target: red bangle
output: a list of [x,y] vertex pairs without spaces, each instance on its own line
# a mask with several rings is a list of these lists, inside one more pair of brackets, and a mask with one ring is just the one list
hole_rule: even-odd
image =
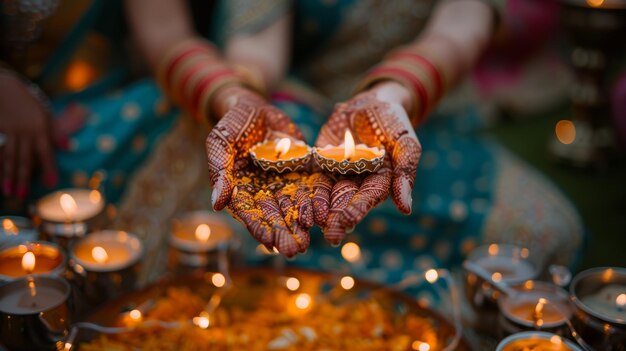
[[426,89],[421,81],[409,72],[403,69],[396,67],[388,67],[383,65],[373,69],[367,76],[375,76],[395,78],[403,82],[408,82],[414,92],[414,96],[419,97],[420,101],[420,109],[417,114],[419,120],[422,120],[427,110],[426,105],[427,101],[427,93]]
[[206,67],[210,65],[205,59],[195,63],[184,72],[182,73],[180,79],[176,82],[172,82],[177,84],[173,87],[174,91],[172,93],[173,96],[179,98],[181,101],[183,98],[182,93],[185,87],[193,76]]
[[229,75],[236,76],[233,70],[229,68],[223,68],[225,69],[215,71],[202,78],[196,85],[193,91],[189,106],[192,111],[196,109],[203,91],[211,84],[216,80],[223,76]]
[[404,58],[411,59],[422,65],[428,72],[435,82],[435,98],[438,99],[442,96],[443,90],[443,81],[439,69],[435,65],[422,55],[413,52],[407,51],[400,51],[391,54],[389,58],[391,60]]
[[164,82],[169,86],[171,83],[171,75],[174,68],[176,66],[182,61],[187,58],[193,55],[197,55],[203,53],[207,53],[210,51],[206,47],[198,45],[190,48],[181,52],[171,60],[169,64],[166,68],[164,78]]

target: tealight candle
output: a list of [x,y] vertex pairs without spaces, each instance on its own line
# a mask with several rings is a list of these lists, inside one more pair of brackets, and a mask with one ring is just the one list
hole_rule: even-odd
[[38,233],[31,220],[25,217],[15,216],[2,216],[0,219],[0,249],[7,247],[12,246],[28,241],[36,241],[38,238]]
[[[209,211],[195,211],[183,215],[172,220],[172,229],[170,237],[170,262],[173,267],[180,266],[186,270],[190,268],[204,268],[219,269],[211,263],[217,263],[218,258],[217,255],[218,250],[227,251],[233,248],[234,239],[234,235],[233,231],[222,215],[208,212]],[[214,267],[207,267],[210,265]]]
[[567,292],[561,288],[551,283],[530,280],[522,284],[512,288],[517,293],[513,296],[505,296],[497,300],[500,311],[500,328],[501,336],[504,336],[521,331],[534,329],[548,331],[565,336],[568,332],[567,321],[573,314],[569,304]]
[[64,273],[66,260],[64,254],[59,247],[52,243],[44,242],[35,242],[22,244],[8,248],[0,252],[0,282],[7,282],[26,275],[48,275],[59,276]]
[[366,172],[375,172],[382,166],[385,154],[385,149],[376,147],[369,147],[364,144],[356,144],[352,135],[349,130],[346,130],[344,136],[344,142],[338,146],[334,146],[328,145],[324,147],[315,147],[313,154],[315,159],[319,166],[326,171],[344,174],[360,174]]
[[74,278],[89,302],[96,305],[120,294],[131,290],[136,286],[140,262],[143,257],[144,250],[142,242],[136,235],[122,231],[107,230],[92,233],[74,243],[70,250],[70,265],[75,273]]
[[572,342],[557,335],[546,332],[528,331],[511,335],[501,341],[497,346],[496,351],[583,351],[580,347]]
[[[530,253],[528,249],[505,244],[492,244],[475,249],[466,260],[490,274],[492,280],[510,285],[519,284],[536,277],[538,273],[536,267],[528,260]],[[486,332],[492,332],[496,330],[498,311],[497,301],[501,294],[493,287],[491,283],[479,277],[472,272],[466,271],[466,295],[476,314],[476,327]]]
[[142,258],[143,252],[143,246],[139,238],[133,234],[122,231],[106,230],[95,232],[90,234],[76,243],[69,254],[76,264],[80,264],[83,268],[89,271],[100,272],[112,272],[127,268],[138,262]]
[[309,162],[311,155],[311,148],[302,141],[295,141],[289,138],[283,138],[281,139],[271,140],[256,144],[250,150],[250,154],[255,164],[266,171],[272,170],[277,172],[294,171],[301,169]]
[[42,219],[42,232],[47,240],[57,242],[66,250],[69,246],[69,241],[74,238],[84,236],[88,230],[87,222],[101,213],[105,206],[105,202],[101,194],[98,190],[83,189],[65,189],[50,194],[37,201],[36,208],[37,215]]
[[626,304],[626,268],[604,267],[585,270],[574,277],[570,286],[570,297],[575,307],[575,317],[573,323],[585,341],[596,349],[610,351],[626,351],[626,312],[624,312]]
[[67,334],[70,324],[68,302],[71,290],[69,285],[65,280],[55,277],[34,277],[30,276],[16,280],[0,287],[0,339],[3,346],[13,350],[51,350],[56,349],[55,345]]

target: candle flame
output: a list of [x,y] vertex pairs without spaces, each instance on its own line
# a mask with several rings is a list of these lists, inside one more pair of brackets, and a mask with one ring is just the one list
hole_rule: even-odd
[[97,246],[95,246],[92,250],[92,256],[96,262],[101,264],[106,262],[108,259],[108,255],[106,251],[103,247]]
[[205,224],[199,224],[195,231],[195,237],[199,240],[205,242],[208,240],[211,234],[211,230],[209,225]]
[[288,152],[290,148],[291,144],[291,140],[288,138],[281,138],[275,147],[275,151],[277,152],[277,158],[281,158],[280,157]]
[[350,276],[344,276],[343,278],[342,276],[340,283],[343,289],[348,290],[352,289],[353,288],[355,284],[355,280]]
[[73,197],[67,193],[63,193],[60,197],[60,205],[67,218],[71,218],[72,217],[76,214],[77,208],[77,204]]
[[616,304],[619,306],[617,307],[622,307],[626,306],[626,294],[624,293],[620,294],[619,294],[616,299]]
[[360,246],[353,242],[349,242],[345,244],[344,244],[341,250],[342,257],[349,262],[353,263],[359,260],[361,256],[361,251]]
[[[544,307],[547,302],[548,301],[544,298],[540,298],[537,304],[536,304],[533,316],[534,319],[537,323],[539,325],[543,324],[543,311]],[[541,324],[539,324],[539,321],[541,321]]]
[[34,253],[30,251],[28,251],[23,255],[21,263],[23,270],[30,274],[34,270],[36,262],[36,259]]
[[308,308],[311,304],[312,300],[309,294],[303,293],[298,295],[295,301],[295,303],[296,307],[302,310],[304,310]]
[[12,220],[7,218],[2,221],[2,226],[4,230],[7,234],[16,235],[19,233],[19,229],[18,228]]
[[349,160],[355,156],[355,142],[353,137],[349,130],[346,130],[344,136],[344,159]]

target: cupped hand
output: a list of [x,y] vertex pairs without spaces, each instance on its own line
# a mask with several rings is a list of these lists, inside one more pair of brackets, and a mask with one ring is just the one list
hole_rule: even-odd
[[356,142],[372,146],[383,147],[386,151],[384,164],[377,172],[359,176],[351,176],[340,179],[333,185],[328,202],[329,207],[327,220],[323,225],[324,237],[332,244],[338,244],[345,238],[346,232],[357,224],[374,208],[388,197],[390,193],[397,208],[404,214],[410,214],[412,207],[412,191],[418,163],[421,155],[421,147],[406,111],[400,103],[400,96],[407,91],[399,85],[392,83],[360,94],[348,101],[337,105],[332,115],[322,128],[315,145],[319,147],[342,144],[346,129],[350,130]]
[[285,174],[264,171],[254,165],[249,156],[249,149],[258,142],[276,138],[289,137],[295,140],[303,140],[302,134],[284,113],[271,105],[258,95],[240,87],[230,87],[215,98],[223,100],[226,105],[225,114],[213,129],[207,138],[206,145],[212,189],[212,205],[215,210],[220,210],[226,207],[245,225],[253,237],[271,250],[275,247],[280,252],[289,257],[306,250],[310,241],[308,231],[313,226],[315,219],[312,203],[312,185],[319,175],[300,172]]

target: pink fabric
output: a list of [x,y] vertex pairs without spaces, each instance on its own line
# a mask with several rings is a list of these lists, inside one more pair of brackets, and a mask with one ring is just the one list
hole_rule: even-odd
[[482,95],[489,95],[499,87],[514,85],[522,76],[526,62],[549,42],[557,28],[559,8],[557,1],[553,0],[508,0],[501,18],[502,22],[494,44],[487,51],[478,64],[473,73],[473,78]]

